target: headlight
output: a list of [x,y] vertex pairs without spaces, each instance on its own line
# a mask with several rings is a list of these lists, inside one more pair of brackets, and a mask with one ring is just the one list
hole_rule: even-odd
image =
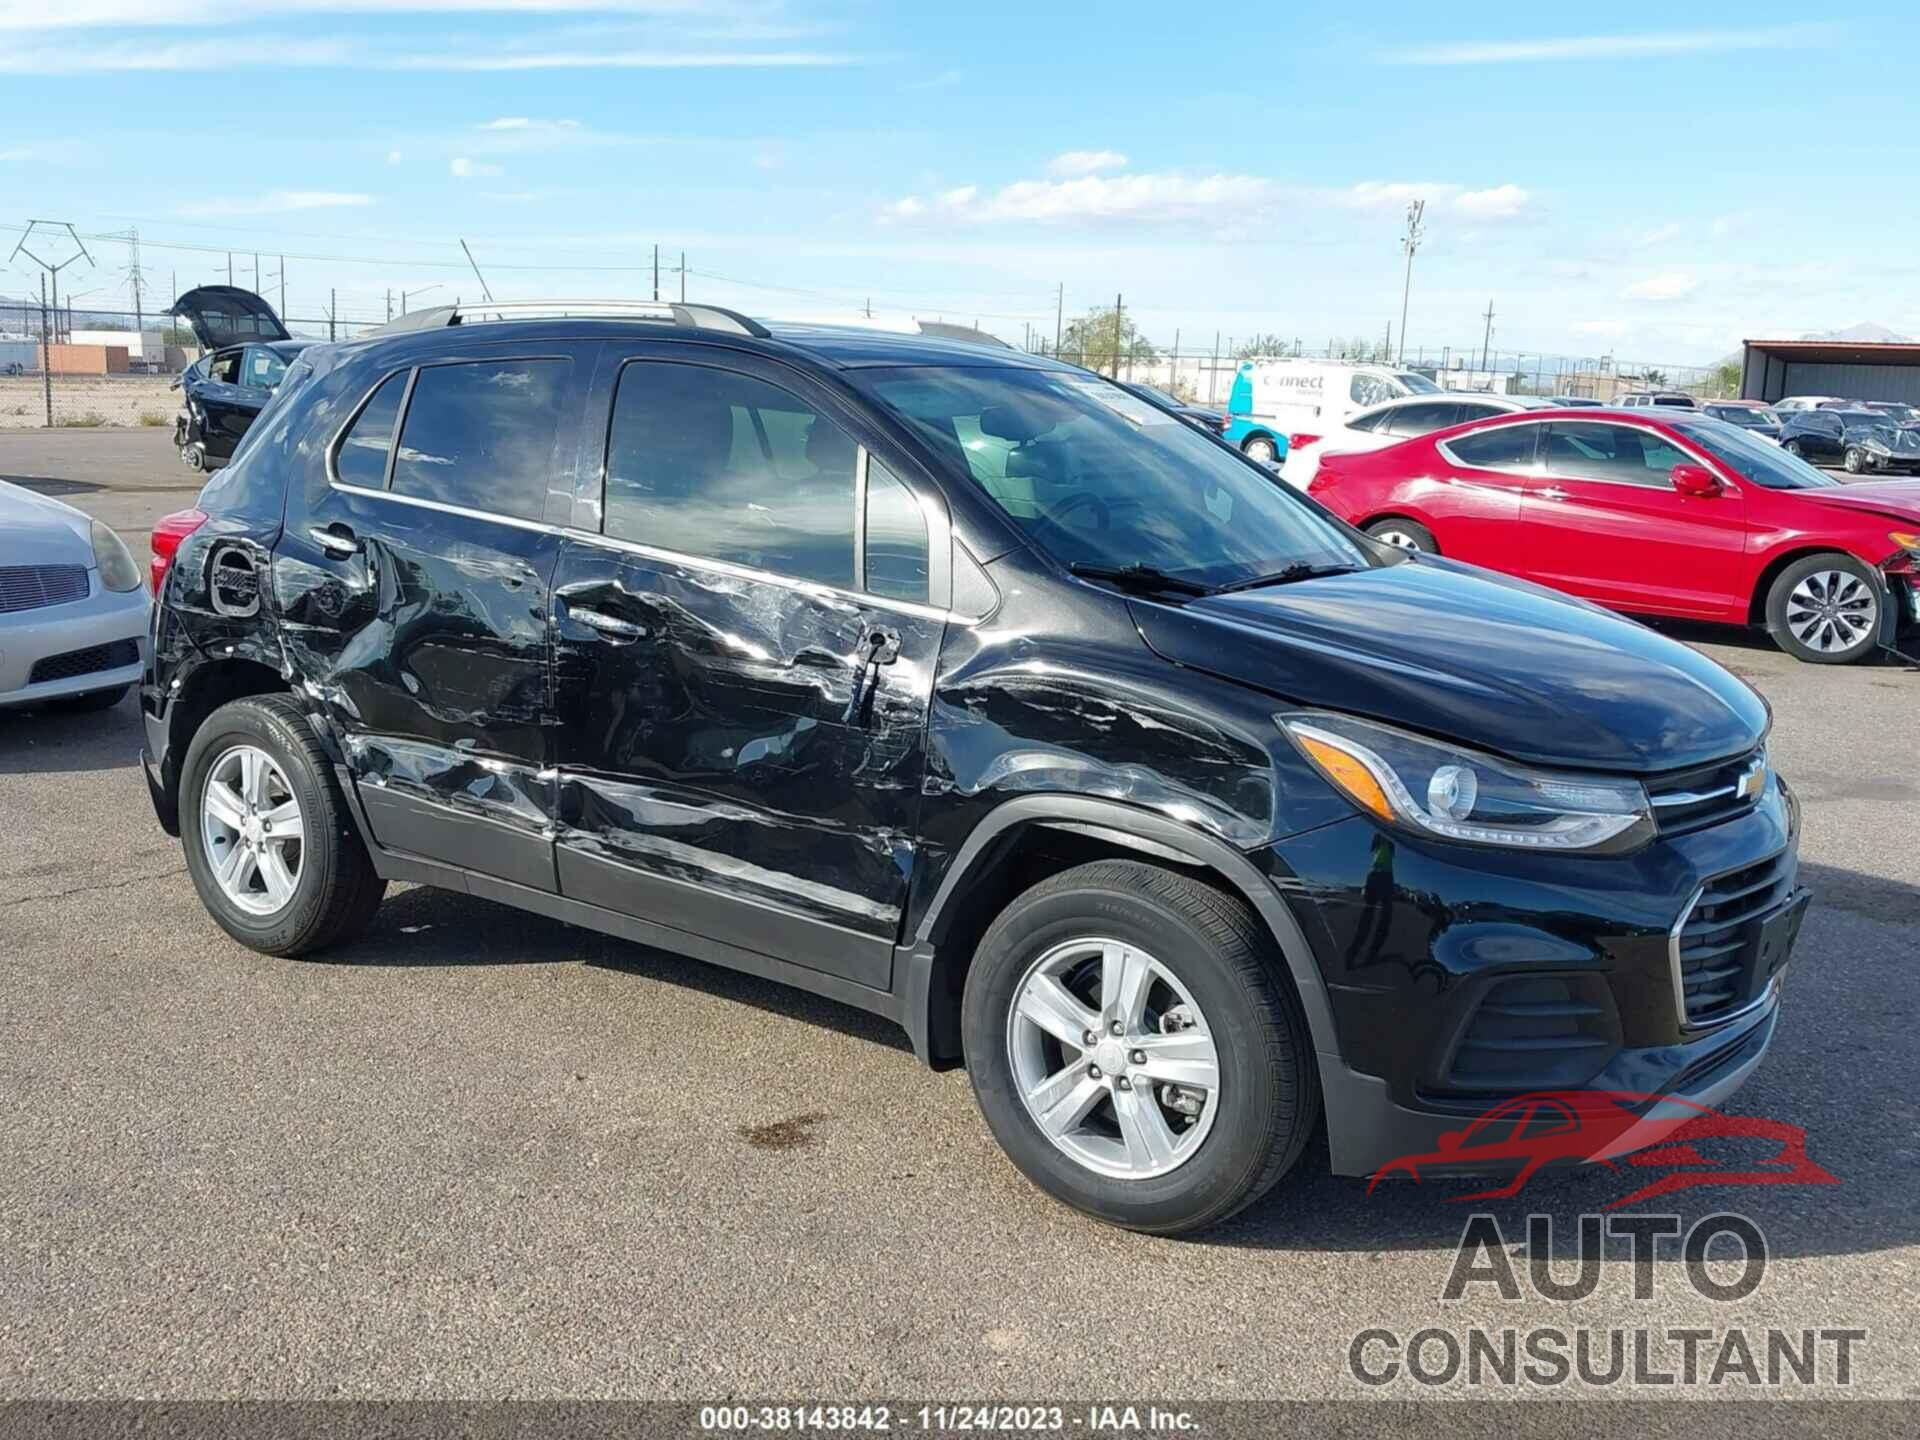
[[1446,840],[1501,847],[1557,851],[1624,851],[1643,843],[1653,834],[1651,807],[1643,787],[1635,781],[1534,769],[1371,722],[1324,712],[1294,712],[1274,718],[1327,780],[1358,806],[1384,822]]
[[96,520],[90,527],[91,543],[102,584],[110,591],[127,592],[140,588],[143,582],[140,571],[127,548],[114,531]]
[[1920,555],[1920,534],[1912,532],[1889,532],[1888,539],[1898,548],[1912,554]]

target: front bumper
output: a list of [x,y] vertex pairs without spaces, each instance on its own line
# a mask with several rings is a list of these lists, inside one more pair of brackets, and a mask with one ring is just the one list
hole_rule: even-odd
[[[1737,817],[1704,829],[1664,836],[1631,856],[1583,859],[1425,844],[1353,817],[1283,841],[1264,852],[1272,878],[1314,947],[1336,1040],[1318,1056],[1335,1173],[1364,1176],[1402,1157],[1436,1150],[1440,1137],[1522,1093],[1585,1090],[1627,1092],[1713,1106],[1731,1095],[1756,1068],[1773,1034],[1784,976],[1760,935],[1767,921],[1798,903],[1796,803],[1776,778],[1758,804]],[[1757,866],[1776,878],[1751,931],[1740,931],[1746,992],[1720,1009],[1685,1014],[1680,932],[1703,888],[1722,881],[1738,889]]]
[[[81,601],[0,615],[0,707],[26,706],[138,683],[146,650],[150,602],[144,588],[122,593],[103,590],[97,573],[89,573],[89,595]],[[104,647],[121,646],[130,641],[135,645],[131,662],[33,681],[35,666],[56,672],[92,662],[82,652],[102,651],[103,659],[111,655]],[[84,657],[62,664],[64,657]]]

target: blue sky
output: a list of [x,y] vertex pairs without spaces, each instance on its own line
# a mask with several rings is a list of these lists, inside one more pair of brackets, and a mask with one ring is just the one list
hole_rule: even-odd
[[[1415,264],[1409,345],[1478,344],[1491,298],[1497,347],[1684,363],[1718,358],[1743,338],[1876,322],[1920,334],[1915,11],[1882,1],[1829,14],[1798,5],[1229,4],[884,3],[853,0],[291,0],[251,10],[190,0],[0,0],[0,226],[49,216],[93,236],[138,225],[150,288],[226,279],[226,248],[250,284],[256,247],[272,299],[284,251],[289,311],[317,316],[336,287],[343,316],[379,318],[386,289],[424,291],[420,304],[476,292],[456,239],[468,239],[499,296],[648,295],[653,243],[670,266],[688,253],[688,295],[765,314],[831,313],[858,304],[980,322],[1018,342],[1028,324],[1051,334],[1057,284],[1070,315],[1119,293],[1159,344],[1272,331],[1314,344],[1398,325],[1405,202],[1427,200],[1426,240]],[[126,246],[102,241],[66,281],[83,305],[126,304]],[[0,292],[31,291],[37,272],[21,260],[0,273]]]

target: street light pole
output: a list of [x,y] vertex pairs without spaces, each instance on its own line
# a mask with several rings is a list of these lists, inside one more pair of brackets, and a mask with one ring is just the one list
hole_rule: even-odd
[[1416,252],[1424,237],[1423,227],[1424,199],[1416,199],[1409,204],[1407,214],[1407,228],[1401,244],[1407,258],[1403,285],[1403,300],[1400,333],[1399,362],[1404,363],[1404,357],[1412,264]]

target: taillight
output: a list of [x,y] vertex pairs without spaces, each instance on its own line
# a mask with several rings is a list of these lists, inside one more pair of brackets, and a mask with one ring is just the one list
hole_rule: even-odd
[[1322,438],[1319,434],[1307,433],[1297,433],[1289,436],[1289,451],[1296,451],[1310,446],[1318,442]]
[[155,525],[150,537],[152,556],[150,567],[151,594],[158,599],[167,572],[183,540],[207,522],[209,517],[196,507],[165,515]]

